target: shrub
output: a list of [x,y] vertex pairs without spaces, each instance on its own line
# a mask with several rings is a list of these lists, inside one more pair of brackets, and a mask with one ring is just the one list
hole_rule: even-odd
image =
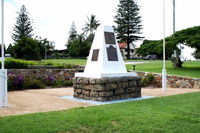
[[52,86],[57,87],[61,87],[72,86],[73,84],[71,80],[68,80],[56,79],[56,81],[54,85]]
[[40,88],[45,88],[45,86],[42,82],[41,80],[37,79],[29,80],[31,79],[26,79],[24,83],[24,89],[40,89],[38,88],[42,89]]
[[143,87],[148,86],[151,84],[154,79],[154,78],[153,74],[150,73],[148,74],[141,79],[141,83]]
[[8,90],[21,90],[25,87],[23,87],[24,83],[24,77],[21,75],[13,75],[12,73],[8,73]]
[[66,86],[73,86],[73,84],[72,80],[67,80],[65,81],[64,81],[63,85]]
[[48,77],[44,79],[44,83],[48,86],[54,86],[56,83],[56,77],[52,75],[48,75]]
[[5,68],[10,69],[14,68],[17,69],[24,68],[28,68],[28,63],[24,61],[10,58],[11,59],[6,59],[5,62]]

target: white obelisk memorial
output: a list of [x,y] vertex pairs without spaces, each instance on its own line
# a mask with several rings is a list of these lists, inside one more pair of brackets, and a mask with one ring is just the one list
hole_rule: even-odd
[[133,76],[137,76],[137,73],[135,72],[127,72],[126,67],[123,60],[116,38],[114,34],[113,28],[110,26],[99,26],[95,35],[91,49],[87,61],[85,69],[83,73],[77,73],[76,72],[75,77],[84,77],[95,78],[110,77],[114,77]]

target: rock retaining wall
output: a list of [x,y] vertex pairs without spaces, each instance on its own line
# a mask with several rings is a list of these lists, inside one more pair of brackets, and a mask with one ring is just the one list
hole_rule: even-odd
[[[75,73],[80,71],[80,69],[47,69],[44,68],[40,69],[8,69],[8,74],[10,73],[14,75],[21,75],[25,77],[29,77],[31,79],[37,78],[41,78],[44,79],[50,75],[60,79],[63,80],[72,80],[72,77],[73,79]],[[189,88],[200,89],[200,79],[198,78],[183,77],[177,76],[167,75],[167,87],[174,88]],[[162,75],[153,73],[154,77],[154,81],[153,81],[151,86],[154,87],[161,87],[162,85]],[[142,77],[147,74],[149,73],[145,72],[137,72],[140,77]]]
[[140,78],[136,77],[121,77],[103,78],[99,79],[89,78],[78,77],[74,77],[73,79],[74,93],[74,97],[76,97],[82,99],[100,101],[108,101],[112,100],[123,99],[132,98],[141,97],[141,85]]
[[[170,88],[187,88],[200,89],[200,79],[196,78],[184,77],[177,76],[167,75],[167,87]],[[162,76],[163,75],[159,74],[152,73],[154,77],[154,79],[151,85],[153,87],[161,87],[162,85]],[[143,77],[149,73],[145,72],[138,72],[138,75],[141,77]]]
[[48,69],[42,68],[44,69],[8,69],[8,74],[17,75],[21,75],[28,78],[33,79],[39,79],[37,78],[42,79],[44,79],[48,77],[49,76],[55,76],[53,77],[58,78],[62,80],[72,80],[72,77],[73,79],[75,73],[79,71],[78,69]]

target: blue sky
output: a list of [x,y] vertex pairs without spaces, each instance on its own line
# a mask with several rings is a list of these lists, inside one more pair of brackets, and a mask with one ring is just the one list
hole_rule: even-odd
[[[117,4],[118,6],[118,0],[53,0],[5,0],[5,41],[6,45],[12,42],[11,36],[16,19],[17,13],[22,5],[24,4],[30,14],[30,18],[33,20],[34,34],[42,37],[43,38],[47,38],[52,41],[54,41],[57,49],[61,49],[65,48],[71,23],[74,21],[78,31],[80,33],[87,18],[88,15],[95,14],[102,24],[109,25],[114,25],[113,18],[116,14]],[[145,39],[161,39],[163,36],[162,28],[163,30],[162,19],[162,0],[137,0],[138,5],[141,7],[140,13],[142,17],[144,30],[143,28],[142,32]],[[177,9],[176,18],[176,30],[179,30],[194,26],[200,25],[200,18],[197,17],[200,10],[199,6],[200,2],[199,0],[176,0]],[[166,36],[172,34],[172,0],[166,0]],[[138,45],[141,43],[140,41]]]

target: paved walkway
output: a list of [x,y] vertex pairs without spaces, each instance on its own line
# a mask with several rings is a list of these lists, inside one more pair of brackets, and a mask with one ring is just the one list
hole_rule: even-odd
[[[8,95],[9,107],[7,108],[0,108],[0,117],[2,116],[15,115],[31,113],[39,112],[43,112],[59,110],[63,110],[72,108],[76,107],[80,107],[93,106],[93,105],[87,103],[83,103],[75,101],[68,100],[59,98],[59,96],[72,96],[73,94],[73,88],[56,88],[54,89],[39,89],[35,90],[15,91],[9,92]],[[165,92],[162,92],[161,89],[148,89],[144,88],[146,89],[142,89],[142,95],[145,96],[162,96],[173,95],[182,93],[195,92],[200,92],[200,89],[169,89]]]

